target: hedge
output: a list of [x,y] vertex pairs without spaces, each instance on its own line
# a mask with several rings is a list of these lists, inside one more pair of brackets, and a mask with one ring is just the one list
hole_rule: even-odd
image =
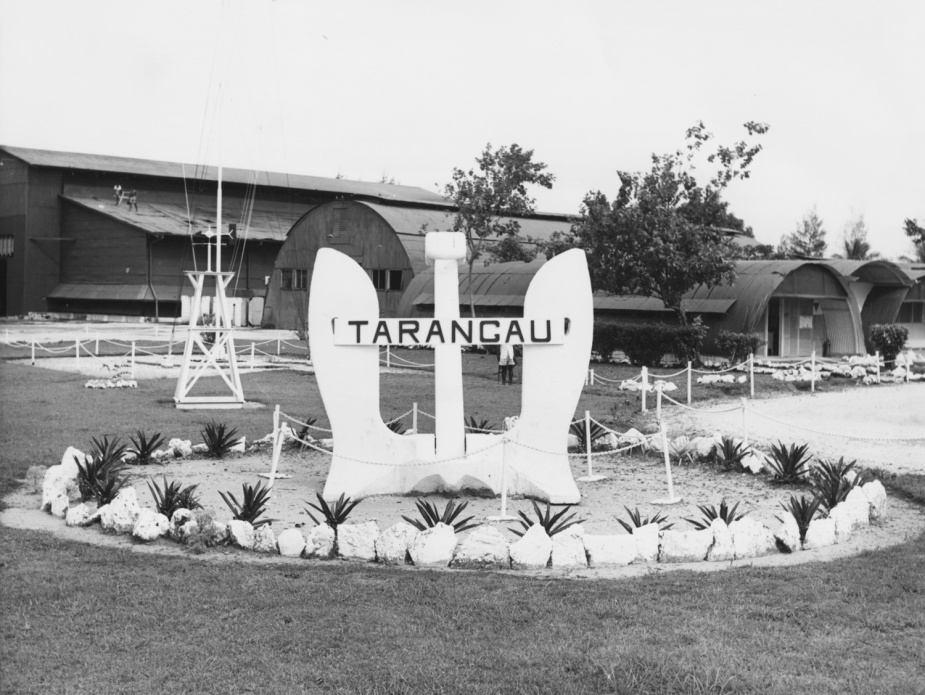
[[637,366],[658,367],[665,354],[672,353],[682,362],[698,362],[702,345],[707,328],[697,316],[688,326],[677,326],[658,323],[648,324],[617,324],[595,321],[592,349],[601,355],[603,361],[610,361],[613,352],[617,350],[624,352],[632,364]]

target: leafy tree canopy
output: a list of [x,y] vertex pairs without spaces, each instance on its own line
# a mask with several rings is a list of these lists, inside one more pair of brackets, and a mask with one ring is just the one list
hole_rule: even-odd
[[[648,172],[618,172],[621,184],[617,197],[611,202],[602,192],[589,192],[583,201],[580,218],[568,235],[555,235],[547,245],[547,258],[568,248],[577,247],[586,250],[593,288],[615,293],[658,297],[686,326],[687,318],[682,306],[683,294],[700,285],[711,287],[736,280],[734,259],[739,253],[723,229],[743,229],[743,222],[729,213],[727,203],[722,200],[722,192],[733,180],[749,178],[749,167],[762,146],[745,140],[706,152],[714,137],[701,121],[686,131],[686,148],[664,155],[652,154],[652,166]],[[695,175],[697,164],[704,156],[707,165],[714,170],[707,184],[701,185]],[[744,125],[750,138],[766,133],[768,125],[751,122]]]
[[[466,171],[454,167],[452,182],[446,185],[444,194],[455,202],[458,210],[451,230],[465,234],[468,249],[467,258],[470,286],[473,265],[486,251],[486,242],[504,237],[516,237],[520,227],[518,221],[509,217],[527,216],[534,212],[535,200],[528,194],[528,187],[534,185],[550,189],[555,179],[554,175],[548,172],[546,163],[533,161],[533,150],[525,150],[516,144],[495,149],[488,142],[480,157],[476,158],[477,168]],[[501,249],[503,253],[511,253],[511,242]],[[474,304],[470,291],[470,311],[475,315]]]
[[843,235],[843,252],[833,256],[837,258],[841,258],[853,260],[873,260],[879,258],[879,253],[871,251],[871,247],[868,241],[868,229],[863,215],[858,215],[846,223]]
[[797,225],[796,229],[791,233],[782,237],[779,246],[779,252],[784,258],[805,257],[821,258],[825,256],[827,245],[825,238],[826,232],[823,221],[819,216],[814,206]]
[[913,256],[906,256],[902,258],[912,262],[920,262],[925,263],[925,228],[919,226],[916,219],[905,218],[904,223],[904,229],[906,234],[912,241],[915,250]]

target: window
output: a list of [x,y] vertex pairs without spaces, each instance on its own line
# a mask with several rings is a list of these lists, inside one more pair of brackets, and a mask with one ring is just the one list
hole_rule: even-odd
[[902,303],[897,318],[897,322],[906,324],[915,323],[921,323],[925,322],[925,302],[920,302],[908,301]]
[[281,290],[308,290],[308,274],[306,269],[282,269],[281,273]]
[[401,291],[403,288],[403,271],[399,270],[377,269],[371,270],[373,283],[377,291]]

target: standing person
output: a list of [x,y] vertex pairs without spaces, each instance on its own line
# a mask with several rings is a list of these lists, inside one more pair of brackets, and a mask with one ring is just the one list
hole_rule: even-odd
[[516,363],[515,359],[514,348],[512,344],[501,344],[499,352],[499,366],[501,373],[502,385],[513,384],[513,375],[514,367]]

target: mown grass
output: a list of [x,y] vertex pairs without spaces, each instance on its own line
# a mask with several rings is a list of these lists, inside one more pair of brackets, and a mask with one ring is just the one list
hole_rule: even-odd
[[[617,581],[540,580],[510,575],[384,569],[345,563],[251,563],[237,553],[212,550],[204,559],[163,557],[65,542],[43,533],[0,529],[0,693],[590,693],[925,693],[925,538],[831,563],[710,573],[670,572]],[[66,445],[86,443],[91,435],[132,433],[138,427],[193,439],[214,413],[183,412],[172,407],[173,381],[145,382],[138,391],[88,391],[80,376],[0,363],[0,472],[4,491],[34,463],[57,463]],[[244,376],[247,399],[275,403],[291,414],[321,411],[313,378],[283,372]],[[493,419],[519,405],[519,391],[493,383],[494,363],[467,363],[466,396],[481,416]],[[424,374],[383,377],[383,413],[400,413],[416,398],[424,409],[433,377]],[[251,438],[268,432],[271,412],[268,408],[227,412],[226,421]],[[887,477],[891,491],[925,505],[925,476]],[[590,389],[578,409],[604,410],[614,400],[612,391],[596,394]]]

